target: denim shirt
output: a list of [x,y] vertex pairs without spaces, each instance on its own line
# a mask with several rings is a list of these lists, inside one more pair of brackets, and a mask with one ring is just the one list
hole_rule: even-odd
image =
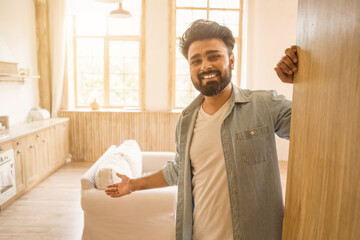
[[[234,239],[255,240],[261,239],[272,240],[280,240],[282,232],[283,212],[283,205],[281,183],[275,141],[275,133],[280,137],[288,139],[290,135],[291,101],[286,100],[284,96],[279,95],[274,91],[253,91],[240,89],[233,85],[233,89],[230,99],[230,104],[221,127],[221,138],[228,183],[232,222]],[[162,169],[163,176],[169,185],[178,185],[178,197],[176,219],[176,240],[190,240],[192,236],[192,209],[193,203],[192,192],[190,154],[190,146],[198,110],[205,97],[200,94],[180,115],[176,128],[176,151],[175,160],[167,163]]]

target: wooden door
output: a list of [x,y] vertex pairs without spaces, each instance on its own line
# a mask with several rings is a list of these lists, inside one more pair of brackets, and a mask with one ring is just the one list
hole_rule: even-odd
[[296,77],[294,86],[289,159],[283,231],[283,240],[334,240],[342,239],[351,240],[360,239],[360,108],[360,0],[299,0],[298,17],[297,42],[299,49],[299,71]]

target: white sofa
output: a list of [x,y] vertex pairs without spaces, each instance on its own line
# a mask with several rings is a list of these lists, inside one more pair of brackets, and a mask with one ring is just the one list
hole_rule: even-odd
[[[109,240],[113,239],[136,240],[148,240],[152,239],[157,240],[168,240],[175,239],[175,218],[177,195],[177,187],[170,187],[139,191],[120,198],[112,198],[107,195],[104,190],[100,190],[95,187],[95,173],[100,163],[109,156],[110,156],[117,146],[111,146],[90,168],[81,178],[81,205],[84,212],[84,224],[82,240]],[[174,159],[174,153],[168,152],[142,152],[143,170],[143,175],[153,172],[159,171],[166,162]]]

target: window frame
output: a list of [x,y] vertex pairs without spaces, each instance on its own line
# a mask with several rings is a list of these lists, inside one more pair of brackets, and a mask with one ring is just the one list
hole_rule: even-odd
[[[103,39],[104,43],[104,105],[99,106],[102,108],[109,109],[131,109],[144,110],[145,106],[145,87],[146,83],[145,74],[145,61],[146,57],[145,55],[146,49],[145,38],[146,34],[145,29],[146,17],[145,15],[146,11],[145,0],[141,0],[141,10],[140,31],[139,35],[135,36],[121,35],[109,35],[108,16],[106,19],[106,35],[104,36],[83,35],[79,36],[76,35],[76,15],[72,15],[73,41],[72,43],[73,47],[73,60],[74,66],[73,70],[74,98],[74,104],[75,108],[90,108],[90,103],[87,105],[79,105],[78,97],[77,60],[77,39],[83,38],[88,39],[92,38]],[[139,106],[129,105],[124,105],[120,106],[114,105],[110,105],[110,61],[109,46],[111,41],[135,41],[139,43]]]
[[170,11],[169,17],[170,21],[169,28],[169,90],[168,94],[169,98],[168,100],[169,104],[169,108],[176,110],[183,109],[183,107],[176,106],[176,51],[178,51],[176,45],[176,41],[181,38],[176,36],[176,10],[206,10],[207,18],[209,20],[209,12],[214,10],[223,11],[235,11],[235,10],[239,12],[239,36],[234,38],[237,45],[237,52],[235,56],[237,63],[237,77],[236,82],[237,86],[241,86],[241,76],[242,56],[241,52],[243,39],[242,33],[243,25],[243,13],[244,5],[243,0],[240,0],[240,4],[239,9],[235,8],[213,8],[209,7],[210,1],[211,0],[207,0],[207,7],[176,7],[176,0],[170,0],[169,7]]

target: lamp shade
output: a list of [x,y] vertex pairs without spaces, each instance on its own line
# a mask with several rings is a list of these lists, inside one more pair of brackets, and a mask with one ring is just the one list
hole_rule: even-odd
[[109,17],[118,18],[130,18],[131,16],[130,12],[123,9],[122,6],[122,2],[119,3],[119,8],[110,12]]

